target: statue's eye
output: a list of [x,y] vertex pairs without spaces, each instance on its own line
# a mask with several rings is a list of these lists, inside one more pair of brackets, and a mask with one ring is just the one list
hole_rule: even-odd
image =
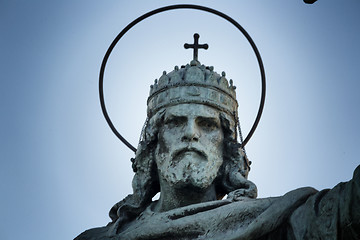
[[215,120],[211,119],[199,119],[198,123],[197,124],[202,128],[208,131],[211,131],[217,129],[219,126],[217,122]]
[[167,119],[164,123],[170,127],[177,127],[181,126],[186,122],[186,118],[184,117],[174,117]]

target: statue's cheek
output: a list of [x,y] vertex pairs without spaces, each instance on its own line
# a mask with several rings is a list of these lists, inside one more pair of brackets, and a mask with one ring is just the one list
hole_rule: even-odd
[[157,147],[158,149],[158,153],[161,154],[165,153],[169,153],[169,143],[167,139],[163,134],[159,134],[158,139]]
[[222,145],[223,141],[223,137],[221,132],[215,132],[209,136],[209,140],[212,145]]

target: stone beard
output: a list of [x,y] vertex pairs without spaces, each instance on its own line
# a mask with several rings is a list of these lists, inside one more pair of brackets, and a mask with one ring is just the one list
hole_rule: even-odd
[[165,181],[175,188],[192,187],[200,189],[206,189],[213,183],[223,162],[223,140],[224,138],[221,126],[220,117],[220,113],[216,110],[208,106],[196,104],[182,104],[167,108],[164,117],[164,126],[160,128],[158,136],[159,141],[155,151],[155,159],[158,170],[160,181]]

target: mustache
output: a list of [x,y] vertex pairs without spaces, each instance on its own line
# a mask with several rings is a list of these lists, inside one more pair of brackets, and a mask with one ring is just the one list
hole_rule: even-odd
[[205,159],[207,159],[207,154],[202,150],[195,147],[186,147],[175,150],[171,155],[171,158],[174,159],[176,159],[182,155],[188,152],[194,152],[196,153]]

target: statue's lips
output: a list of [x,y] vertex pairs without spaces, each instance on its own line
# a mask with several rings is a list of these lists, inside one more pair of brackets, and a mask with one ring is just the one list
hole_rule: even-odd
[[184,148],[177,150],[172,154],[172,158],[174,161],[178,161],[182,159],[184,156],[189,155],[196,155],[201,157],[199,158],[206,160],[207,158],[207,156],[204,151],[200,150],[196,148],[191,147],[189,148]]

